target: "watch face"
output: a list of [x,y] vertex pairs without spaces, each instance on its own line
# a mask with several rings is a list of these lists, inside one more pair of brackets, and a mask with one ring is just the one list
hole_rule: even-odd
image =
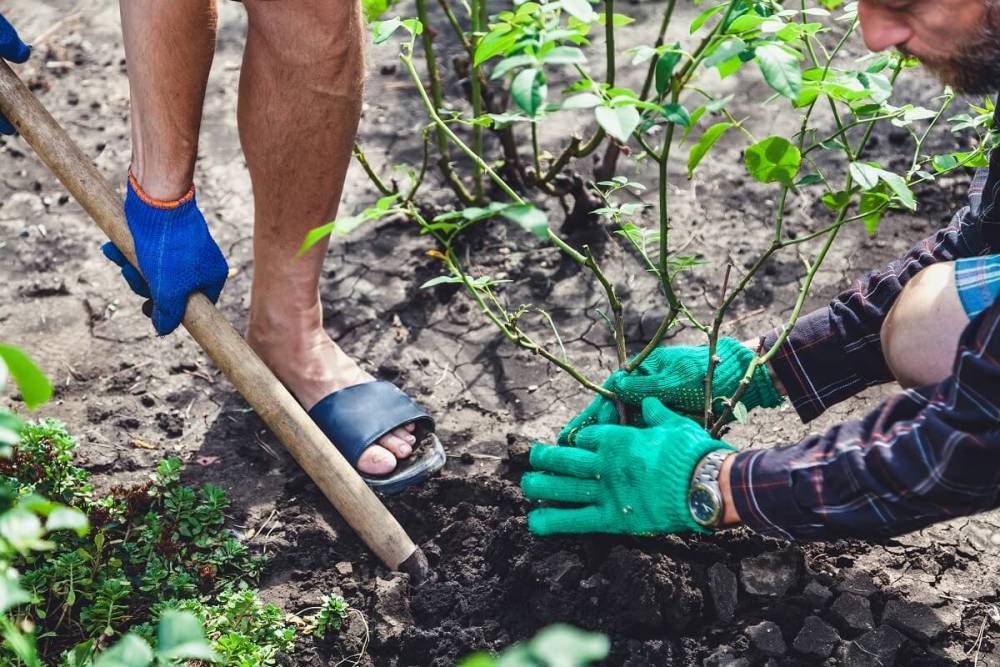
[[696,484],[692,489],[689,498],[689,505],[691,514],[695,521],[704,526],[711,526],[716,523],[721,507],[721,502],[717,495],[712,489],[700,484]]

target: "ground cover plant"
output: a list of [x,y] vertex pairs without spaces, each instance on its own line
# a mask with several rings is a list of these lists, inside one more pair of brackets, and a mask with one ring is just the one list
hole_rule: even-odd
[[[858,28],[857,4],[831,0],[789,3],[743,0],[702,3],[702,11],[685,26],[676,25],[676,0],[665,1],[656,42],[619,49],[615,30],[633,21],[610,0],[596,6],[587,0],[522,1],[500,6],[480,0],[437,2],[450,28],[439,33],[429,26],[429,0],[415,0],[415,17],[374,21],[374,43],[385,44],[401,32],[400,61],[412,80],[427,115],[422,164],[395,168],[406,177],[385,178],[373,169],[360,145],[354,152],[383,197],[372,207],[312,231],[302,249],[331,233],[345,234],[364,222],[395,215],[407,216],[436,241],[445,273],[422,286],[462,285],[488,320],[511,342],[551,362],[593,392],[615,400],[614,389],[585,376],[568,353],[547,304],[509,303],[504,294],[506,280],[477,273],[467,238],[482,224],[506,218],[560,249],[569,261],[590,272],[607,295],[601,315],[616,346],[619,370],[633,372],[661,345],[668,331],[681,320],[704,333],[708,363],[703,404],[688,409],[716,437],[732,419],[744,420],[748,411],[741,400],[758,368],[774,355],[801,313],[815,277],[845,225],[861,224],[873,235],[888,209],[917,210],[914,188],[961,168],[983,165],[993,143],[990,100],[957,114],[950,88],[918,104],[895,101],[893,87],[915,63],[897,54],[845,57],[842,50]],[[676,179],[669,166],[683,160],[687,179],[694,179],[714,158],[713,149],[725,135],[740,135],[746,172],[756,181],[775,189],[760,200],[772,205],[773,240],[747,265],[714,267],[720,295],[711,318],[697,318],[684,289],[682,274],[701,263],[694,254],[672,247],[670,193]],[[773,256],[795,251],[806,268],[799,295],[774,347],[755,356],[735,390],[719,396],[714,380],[720,331],[731,307]],[[614,236],[633,252],[637,269],[656,278],[658,295],[646,293],[642,298],[662,300],[660,324],[647,340],[628,340],[628,308],[588,243],[578,244],[570,236],[583,226]],[[788,111],[793,120],[768,137],[754,135],[754,117],[737,117],[730,109],[736,94],[714,94],[715,83],[735,76],[740,95],[761,91],[758,108],[762,117]],[[906,168],[894,170],[867,155],[871,137],[881,123],[906,131]],[[805,235],[788,234],[782,223],[795,198],[822,202],[827,220]],[[935,155],[924,147],[930,132],[946,121],[955,133],[972,133],[977,137],[971,150]],[[568,115],[591,117],[589,136],[563,133],[556,147],[543,150],[539,140],[545,126],[566,127]],[[446,98],[440,55],[443,39],[455,44],[462,55],[452,60],[463,98]],[[442,210],[421,197],[433,171],[452,192],[455,204]],[[630,67],[644,71],[641,88],[622,85],[617,72]],[[560,230],[555,223],[557,205],[566,219]],[[621,420],[627,420],[625,405],[618,402]],[[595,34],[603,35],[603,44],[593,47]]]
[[[255,588],[268,559],[252,552],[225,525],[228,498],[220,488],[210,485],[193,488],[180,483],[181,460],[165,458],[145,485],[113,488],[107,495],[95,494],[87,472],[72,462],[76,443],[61,424],[51,419],[25,423],[8,409],[0,410],[0,542],[0,629],[5,637],[0,656],[4,664],[127,667],[174,663],[188,659],[245,667],[276,664],[280,656],[293,654],[297,631],[288,613],[259,599]],[[3,373],[10,369],[25,404],[31,409],[47,401],[53,392],[50,382],[23,352],[11,346],[0,346]],[[347,615],[347,604],[340,596],[326,596],[319,609],[299,623],[318,638],[339,631]]]

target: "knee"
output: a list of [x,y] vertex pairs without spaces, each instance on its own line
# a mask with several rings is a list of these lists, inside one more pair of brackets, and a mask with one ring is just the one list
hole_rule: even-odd
[[249,30],[252,36],[269,46],[274,57],[291,67],[308,68],[315,74],[338,73],[360,76],[363,67],[364,41],[364,30],[360,0],[297,0],[293,3],[279,0],[243,0],[248,14]]
[[955,285],[954,262],[933,264],[920,272],[906,285],[884,321],[880,333],[882,348],[888,367],[898,382],[905,387],[921,386],[941,381],[950,374],[961,334],[969,321],[960,302]]

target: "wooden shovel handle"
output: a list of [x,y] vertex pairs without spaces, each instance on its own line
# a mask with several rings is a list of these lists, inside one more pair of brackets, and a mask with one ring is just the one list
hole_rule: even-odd
[[[195,293],[189,299],[183,325],[285,446],[326,497],[375,554],[391,569],[403,568],[420,580],[426,572],[426,559],[396,520],[285,388],[242,338],[203,294]],[[0,110],[114,244],[137,266],[133,243],[124,215],[121,199],[95,167],[5,62],[0,59]]]

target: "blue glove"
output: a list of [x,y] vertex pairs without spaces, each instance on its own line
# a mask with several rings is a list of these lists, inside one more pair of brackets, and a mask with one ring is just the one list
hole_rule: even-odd
[[118,248],[109,242],[101,246],[105,255],[121,268],[121,273],[134,292],[152,301],[151,319],[158,335],[168,335],[181,323],[191,293],[201,291],[213,302],[217,301],[228,275],[228,265],[220,249],[211,236],[204,218],[197,206],[193,188],[186,196],[175,202],[160,202],[145,195],[130,173],[124,208],[125,216],[133,239],[140,271],[131,265]]
[[[27,60],[32,49],[22,41],[11,24],[0,13],[0,58],[16,63],[22,63]],[[13,135],[17,131],[7,119],[0,115],[0,134]]]

